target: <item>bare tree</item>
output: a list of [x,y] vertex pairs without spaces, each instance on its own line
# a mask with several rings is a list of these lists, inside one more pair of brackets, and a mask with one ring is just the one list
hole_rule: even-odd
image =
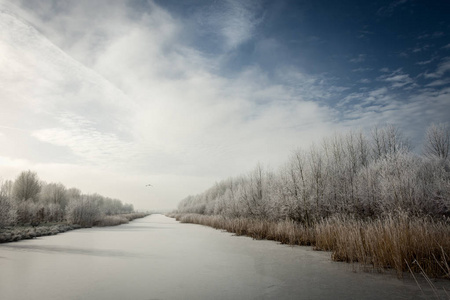
[[373,154],[375,159],[385,158],[386,156],[394,154],[401,150],[409,151],[411,147],[409,140],[404,136],[397,126],[391,124],[387,124],[387,125],[381,128],[377,126],[372,130],[373,146]]
[[5,181],[1,183],[0,191],[0,195],[9,199],[12,199],[13,195],[13,188],[14,182],[10,180],[5,180]]
[[298,149],[291,158],[291,164],[290,173],[292,180],[292,184],[294,188],[294,195],[299,203],[299,207],[302,211],[301,213],[305,224],[309,226],[311,224],[310,209],[310,205],[309,201],[310,197],[310,184],[308,176],[307,161],[307,153]]
[[40,196],[40,200],[44,203],[49,204],[55,204],[59,205],[63,209],[64,209],[68,201],[65,186],[60,183],[50,183],[44,185],[41,190]]
[[319,150],[313,143],[308,154],[309,164],[309,168],[311,172],[311,180],[312,198],[315,205],[314,210],[319,214],[323,214],[324,205],[323,200],[324,196],[324,192],[326,184],[325,164],[323,156],[319,151]]
[[426,135],[426,139],[423,152],[425,156],[430,157],[436,157],[446,159],[449,157],[450,149],[450,127],[446,124],[442,123],[438,124],[432,124],[428,127]]
[[84,227],[88,227],[93,226],[95,222],[99,219],[100,215],[100,210],[97,204],[86,196],[80,199],[76,200],[70,200],[66,208],[67,220],[71,223],[80,225]]
[[265,201],[266,200],[264,193],[266,175],[261,164],[258,163],[256,167],[253,171],[249,173],[248,178],[249,181],[247,189],[248,195],[247,201],[251,215],[257,216],[261,217],[266,215],[267,211],[265,210],[267,209]]
[[15,223],[17,216],[17,210],[16,206],[11,197],[8,196],[8,192],[6,191],[10,190],[11,181],[6,181],[1,185],[0,192],[0,228],[4,226],[6,226]]
[[31,199],[35,201],[38,195],[41,190],[41,186],[36,172],[32,172],[30,171],[25,171],[20,174],[16,179],[14,183],[13,190],[13,195],[15,199],[20,200],[27,200]]

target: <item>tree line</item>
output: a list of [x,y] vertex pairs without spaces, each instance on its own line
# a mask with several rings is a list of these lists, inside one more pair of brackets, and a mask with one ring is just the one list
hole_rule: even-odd
[[178,204],[178,213],[191,213],[262,219],[274,221],[288,219],[309,226],[319,221],[336,215],[349,217],[360,220],[373,219],[400,212],[413,216],[430,216],[434,218],[450,218],[450,131],[447,124],[432,124],[427,131],[422,153],[414,153],[408,138],[394,125],[373,128],[368,135],[362,131],[352,131],[326,138],[319,144],[314,144],[308,149],[299,149],[293,152],[285,164],[275,171],[268,169],[259,164],[249,173],[219,182],[201,194],[187,197]]
[[121,214],[125,214],[135,212],[132,204],[123,204],[120,200],[108,198],[98,194],[83,194],[78,188],[66,188],[62,183],[47,183],[40,180],[36,172],[28,171],[24,171],[19,174],[15,180],[5,180],[0,183],[0,227],[15,225],[31,225],[36,226],[41,223],[52,222],[67,222],[71,224],[78,224],[82,226],[91,226],[106,216],[111,216]]

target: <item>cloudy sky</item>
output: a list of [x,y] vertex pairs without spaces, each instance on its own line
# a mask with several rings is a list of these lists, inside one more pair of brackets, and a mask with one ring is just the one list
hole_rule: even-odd
[[450,118],[450,2],[401,0],[393,1],[285,1],[139,0],[121,1],[57,0],[14,1],[0,0],[0,179],[13,179],[23,170],[35,170],[42,180],[77,187],[87,193],[95,192],[131,203],[138,209],[171,209],[186,195],[199,193],[219,180],[247,172],[259,162],[274,168],[283,162],[294,148],[308,146],[333,132],[355,128],[365,129],[388,122],[397,124],[419,148],[426,127],[432,122],[445,122]]

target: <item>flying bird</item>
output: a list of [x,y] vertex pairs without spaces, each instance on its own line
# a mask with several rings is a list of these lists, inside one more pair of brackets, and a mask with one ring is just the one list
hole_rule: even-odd
[[151,184],[147,184],[146,186],[153,186]]

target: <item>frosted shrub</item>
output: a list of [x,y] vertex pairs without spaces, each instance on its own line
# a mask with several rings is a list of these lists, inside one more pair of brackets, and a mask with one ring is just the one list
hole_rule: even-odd
[[44,206],[37,203],[35,203],[31,201],[19,201],[17,205],[17,222],[20,224],[26,224],[37,225],[44,220]]
[[71,200],[68,204],[66,210],[67,222],[80,225],[84,227],[89,227],[93,226],[96,221],[100,218],[101,214],[98,205],[86,197],[82,197],[81,199]]
[[9,198],[0,195],[0,228],[1,228],[5,226],[11,225],[15,223],[17,218],[17,211],[15,203]]
[[55,204],[59,205],[63,210],[67,204],[68,200],[67,190],[66,190],[65,186],[60,183],[50,183],[48,184],[44,184],[41,189],[41,191],[39,194],[39,201],[45,204]]
[[433,157],[430,157],[422,161],[416,175],[416,179],[419,199],[418,205],[421,210],[429,213],[432,215],[439,216],[446,215],[450,218],[450,161]]
[[46,222],[59,222],[63,220],[64,218],[64,211],[59,204],[51,203],[47,205],[46,204],[44,211],[44,218]]

